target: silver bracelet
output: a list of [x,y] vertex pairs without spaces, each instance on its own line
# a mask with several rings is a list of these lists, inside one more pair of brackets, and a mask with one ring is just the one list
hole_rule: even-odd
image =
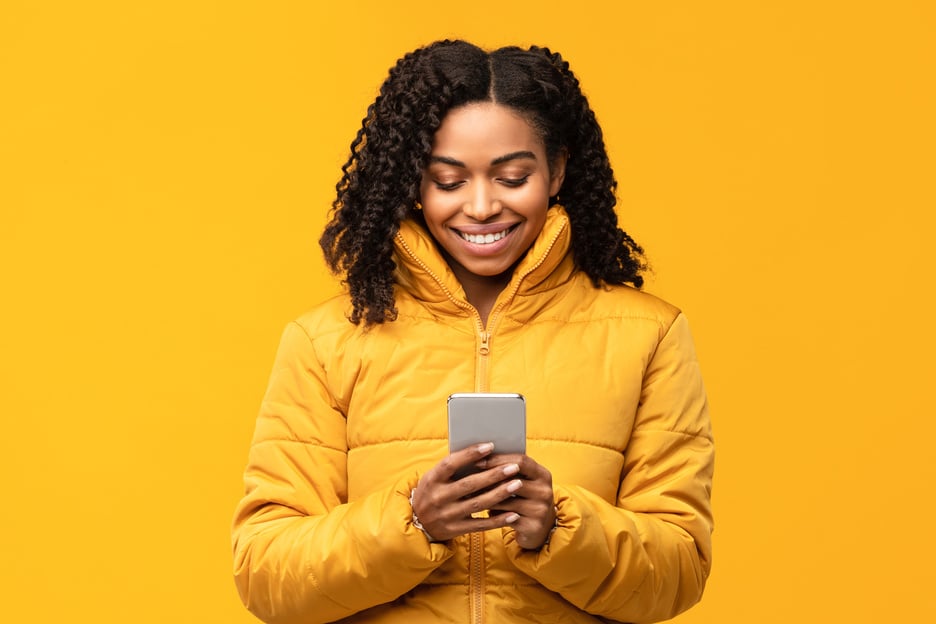
[[432,543],[438,541],[434,539],[420,522],[416,513],[414,503],[415,488],[412,488],[409,500],[412,512],[412,517],[411,521],[412,525],[424,533],[429,542]]

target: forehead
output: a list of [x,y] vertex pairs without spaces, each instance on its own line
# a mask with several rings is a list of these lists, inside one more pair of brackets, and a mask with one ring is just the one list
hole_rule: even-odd
[[519,151],[529,151],[541,158],[545,158],[545,147],[534,127],[523,117],[509,108],[488,102],[470,104],[450,110],[442,122],[434,137],[432,153],[435,156],[445,156],[464,160],[473,156],[489,161],[501,155]]

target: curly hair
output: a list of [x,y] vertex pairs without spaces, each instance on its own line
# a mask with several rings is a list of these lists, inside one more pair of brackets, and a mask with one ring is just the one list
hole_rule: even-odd
[[327,264],[334,273],[343,275],[352,301],[351,323],[370,325],[395,320],[393,240],[403,218],[419,218],[413,208],[419,198],[420,182],[432,149],[433,137],[449,110],[474,102],[493,102],[510,108],[527,120],[542,139],[550,163],[564,150],[567,154],[566,175],[559,194],[571,222],[571,247],[576,267],[589,276],[594,286],[628,284],[641,288],[645,266],[642,248],[619,227],[615,210],[617,186],[603,140],[602,131],[573,72],[561,55],[542,47],[505,47],[489,52],[464,41],[443,40],[405,54],[390,71],[353,142],[336,189],[337,195],[320,242]]

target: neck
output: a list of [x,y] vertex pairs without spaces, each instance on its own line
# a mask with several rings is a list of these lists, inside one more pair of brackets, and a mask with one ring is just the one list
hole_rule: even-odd
[[512,270],[496,276],[481,276],[471,273],[457,265],[452,267],[455,274],[464,289],[468,302],[477,310],[485,327],[498,296],[508,284],[512,275]]

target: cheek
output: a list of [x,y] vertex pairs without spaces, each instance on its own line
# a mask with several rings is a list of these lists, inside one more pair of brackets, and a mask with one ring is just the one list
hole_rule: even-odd
[[442,223],[450,219],[454,215],[459,212],[459,204],[454,201],[452,197],[436,193],[430,193],[423,196],[421,202],[423,206],[423,216],[428,223]]
[[539,181],[537,183],[528,185],[524,188],[523,193],[517,196],[516,200],[521,203],[526,210],[534,212],[542,211],[544,212],[548,209],[549,201],[549,186]]

